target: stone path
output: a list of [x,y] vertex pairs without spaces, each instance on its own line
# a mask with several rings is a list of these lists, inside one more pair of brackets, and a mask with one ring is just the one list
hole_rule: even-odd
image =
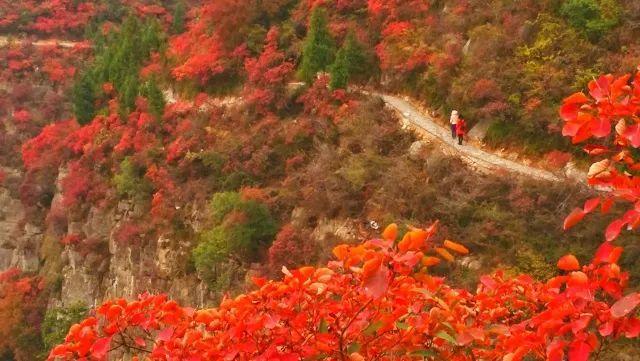
[[557,175],[551,172],[537,168],[521,164],[501,157],[478,148],[473,145],[466,142],[462,145],[458,145],[456,140],[452,139],[450,130],[443,127],[436,123],[431,116],[422,112],[408,101],[396,96],[385,94],[374,93],[382,98],[386,104],[390,106],[400,114],[403,121],[410,123],[409,125],[424,132],[426,136],[435,139],[444,146],[443,149],[446,153],[457,156],[473,167],[483,171],[489,171],[493,172],[497,169],[502,169],[509,172],[532,178],[555,182],[566,181],[566,177]]

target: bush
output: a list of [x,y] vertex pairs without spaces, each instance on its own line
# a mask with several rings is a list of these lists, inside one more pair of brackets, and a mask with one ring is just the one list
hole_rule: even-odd
[[88,309],[84,304],[77,303],[66,308],[53,308],[46,311],[41,329],[41,333],[45,348],[47,351],[51,350],[54,346],[64,341],[65,336],[71,326],[86,317]]
[[130,197],[140,197],[148,195],[152,187],[144,177],[145,171],[139,167],[132,161],[130,157],[126,157],[120,164],[120,171],[114,175],[113,180],[115,186],[118,194],[121,196]]
[[230,258],[243,262],[255,260],[261,250],[268,246],[272,240],[277,230],[277,226],[269,210],[265,205],[254,200],[243,199],[238,192],[223,192],[213,195],[209,206],[211,214],[211,228],[203,230],[200,235],[200,241],[192,253],[196,269],[206,278],[210,280],[215,279],[216,273],[215,266]]
[[611,29],[619,23],[619,17],[620,9],[616,0],[568,0],[562,6],[560,10],[561,15],[564,16],[571,25],[586,35],[590,40],[597,40],[607,33]]

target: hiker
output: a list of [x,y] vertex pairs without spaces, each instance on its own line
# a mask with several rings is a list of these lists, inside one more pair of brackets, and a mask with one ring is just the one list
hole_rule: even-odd
[[452,139],[455,139],[457,134],[456,130],[459,117],[457,110],[453,110],[450,117],[450,121],[451,129]]
[[458,144],[462,146],[463,139],[466,133],[466,123],[464,119],[460,116],[459,117],[456,127],[456,132],[458,139]]

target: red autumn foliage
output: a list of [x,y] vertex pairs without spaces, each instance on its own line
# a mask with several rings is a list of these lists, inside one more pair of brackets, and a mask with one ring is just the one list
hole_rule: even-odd
[[[625,213],[622,218],[614,220],[605,231],[605,240],[609,242],[618,237],[622,229],[635,230],[640,224],[640,186],[638,173],[640,166],[634,148],[640,147],[640,121],[637,116],[640,112],[640,73],[633,76],[629,74],[622,76],[604,75],[588,83],[588,95],[582,92],[576,93],[564,99],[559,115],[565,122],[562,131],[564,135],[572,138],[573,143],[589,142],[583,148],[585,152],[598,160],[589,167],[588,178],[589,184],[610,190],[607,194],[603,195],[603,211],[608,210],[614,202],[627,202],[633,204],[632,208]],[[569,216],[570,223],[575,223],[585,215],[577,217],[578,212]]]
[[275,271],[279,271],[284,266],[290,268],[299,266],[302,264],[306,264],[314,257],[315,251],[315,246],[308,235],[297,230],[290,224],[286,224],[279,231],[268,252],[268,257],[269,267]]
[[31,277],[23,274],[16,267],[0,272],[0,317],[3,321],[0,325],[0,353],[12,355],[15,361],[27,361],[33,359],[34,354],[38,352],[38,345],[26,343],[23,340],[29,340],[39,336],[40,326],[43,316],[42,312],[46,304],[46,299],[43,295],[44,283],[39,277]]
[[258,290],[232,299],[225,298],[218,308],[197,310],[182,307],[163,296],[141,295],[139,300],[130,302],[120,299],[106,302],[96,309],[96,314],[71,328],[65,342],[52,350],[49,360],[77,359],[91,355],[96,359],[104,359],[108,353],[128,352],[139,359],[278,359],[283,360],[318,357],[329,360],[354,359],[414,359],[427,354],[452,360],[545,358],[551,360],[586,360],[590,354],[598,350],[601,338],[636,337],[640,334],[640,321],[634,311],[640,301],[639,293],[622,296],[628,278],[610,257],[611,249],[601,249],[592,263],[581,267],[573,261],[562,262],[561,268],[569,270],[545,282],[538,282],[527,276],[507,277],[500,272],[482,277],[475,293],[450,287],[440,278],[430,275],[425,264],[435,264],[427,253],[450,254],[445,248],[464,255],[468,250],[458,243],[447,241],[440,247],[432,240],[436,224],[427,230],[413,229],[398,242],[393,226],[384,231],[384,239],[374,239],[355,246],[341,245],[332,251],[338,260],[329,262],[326,268],[303,267],[292,271],[283,266],[284,279],[280,281],[255,280]]
[[349,106],[354,100],[350,99],[350,95],[341,89],[333,91],[329,90],[329,76],[325,74],[321,74],[314,82],[298,99],[298,102],[302,103],[305,113],[319,116],[326,119],[336,121],[340,118],[337,116],[343,112],[348,112]]
[[247,81],[244,87],[244,98],[247,103],[253,105],[258,113],[264,114],[271,110],[280,110],[286,103],[286,89],[288,79],[294,68],[293,63],[285,59],[284,53],[278,50],[278,42],[279,32],[277,28],[273,27],[269,31],[266,38],[266,43],[262,52],[258,58],[249,58],[245,60],[245,69],[247,73]]

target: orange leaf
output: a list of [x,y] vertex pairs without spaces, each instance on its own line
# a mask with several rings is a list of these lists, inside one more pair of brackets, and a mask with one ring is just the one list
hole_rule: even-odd
[[572,227],[582,220],[584,217],[585,213],[583,209],[579,208],[575,208],[565,219],[564,221],[563,228],[565,231]]
[[337,246],[333,248],[332,252],[336,257],[339,260],[343,261],[347,256],[349,252],[348,250],[350,246],[343,244]]
[[396,223],[390,223],[385,229],[382,234],[383,238],[386,240],[394,241],[397,237],[398,233],[398,227]]
[[366,279],[372,276],[380,267],[382,262],[382,258],[378,256],[377,256],[365,262],[363,266],[363,278]]
[[444,247],[445,247],[458,253],[463,254],[468,254],[469,250],[464,246],[463,245],[453,241],[448,240],[444,240]]
[[403,237],[401,241],[398,243],[398,247],[399,251],[403,253],[410,249],[412,244],[411,235],[412,232],[407,232]]
[[580,265],[577,259],[574,255],[569,254],[560,258],[557,264],[557,267],[562,270],[567,271],[573,271],[578,270],[580,269]]
[[434,250],[441,256],[441,257],[450,262],[451,262],[454,260],[454,256],[450,253],[444,248],[439,247]]
[[409,233],[411,233],[411,242],[410,249],[418,250],[423,247],[424,243],[429,236],[429,233],[426,231],[421,229],[417,229]]
[[427,266],[427,267],[436,265],[440,263],[441,261],[439,258],[430,256],[424,256],[421,261],[422,265]]

